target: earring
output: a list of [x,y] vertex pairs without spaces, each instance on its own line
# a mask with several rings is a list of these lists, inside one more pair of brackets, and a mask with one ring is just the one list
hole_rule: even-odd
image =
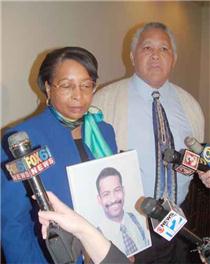
[[41,104],[41,101],[39,97],[38,98],[37,96],[36,101],[37,106]]
[[50,104],[50,98],[48,96],[46,99],[46,105],[49,106]]

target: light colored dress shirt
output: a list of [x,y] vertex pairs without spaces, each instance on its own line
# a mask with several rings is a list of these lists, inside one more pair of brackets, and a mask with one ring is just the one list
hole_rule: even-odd
[[[154,190],[156,174],[155,171],[155,143],[153,129],[152,106],[153,99],[151,95],[153,91],[159,91],[160,95],[160,101],[164,108],[167,116],[170,128],[174,138],[175,148],[178,151],[185,148],[184,142],[185,136],[192,136],[192,130],[183,110],[179,100],[175,89],[173,89],[173,84],[167,81],[163,86],[158,89],[151,88],[150,86],[135,75],[134,75],[130,82],[132,89],[128,89],[128,128],[129,126],[128,135],[128,149],[136,149],[138,154],[145,196],[154,196]],[[180,204],[185,198],[191,178],[190,176],[185,176],[178,173],[177,176],[178,191],[177,198],[177,203]]]
[[116,245],[124,254],[125,252],[125,246],[123,240],[122,233],[120,230],[120,225],[122,224],[126,226],[128,235],[129,235],[136,245],[137,247],[137,251],[133,252],[132,255],[136,254],[136,253],[141,251],[149,246],[150,246],[149,241],[149,232],[146,226],[140,221],[139,216],[136,215],[138,214],[134,214],[134,215],[141,226],[143,228],[145,237],[147,239],[143,240],[143,239],[136,224],[135,224],[128,213],[124,213],[123,219],[122,219],[121,223],[113,221],[107,218],[102,220],[99,227],[98,228],[108,239],[112,241],[112,243]]

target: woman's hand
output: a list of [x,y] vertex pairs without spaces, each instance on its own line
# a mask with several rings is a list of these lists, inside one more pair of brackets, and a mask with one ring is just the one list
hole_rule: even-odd
[[50,221],[56,222],[60,227],[76,236],[82,243],[87,252],[93,261],[96,264],[101,262],[107,254],[109,250],[111,245],[110,241],[105,238],[97,229],[84,218],[71,209],[62,202],[51,192],[47,192],[50,201],[54,210],[55,211],[39,211],[38,216],[39,214],[39,220],[42,225],[42,235],[45,240],[47,236],[47,229],[49,225]]
[[78,236],[82,229],[86,223],[86,220],[62,202],[51,192],[47,192],[50,201],[54,209],[54,211],[39,211],[38,216],[39,214],[39,220],[42,225],[42,235],[45,240],[47,236],[47,230],[50,221],[54,221],[59,224],[60,227],[69,232],[75,234],[73,235]]
[[200,179],[207,188],[210,188],[210,168],[207,172],[203,172],[199,171],[198,174]]

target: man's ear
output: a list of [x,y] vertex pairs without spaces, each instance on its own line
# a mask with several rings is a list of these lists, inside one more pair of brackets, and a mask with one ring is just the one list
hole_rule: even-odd
[[99,204],[101,205],[101,200],[100,195],[97,195],[97,199]]
[[134,57],[132,51],[130,53],[130,59],[133,66],[134,66]]
[[177,60],[177,54],[174,55],[173,68],[174,68],[176,64]]

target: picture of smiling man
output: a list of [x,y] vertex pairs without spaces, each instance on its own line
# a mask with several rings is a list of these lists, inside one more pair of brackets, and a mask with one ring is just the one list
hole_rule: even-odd
[[132,212],[125,212],[124,207],[125,191],[122,182],[122,177],[119,171],[112,167],[105,167],[100,173],[96,181],[96,185],[98,193],[98,201],[103,209],[106,219],[98,228],[101,232],[105,234],[109,234],[107,237],[123,252],[128,256],[131,256],[140,251],[144,248],[149,244],[146,238],[144,229],[142,224],[140,224],[141,215],[136,215]]

